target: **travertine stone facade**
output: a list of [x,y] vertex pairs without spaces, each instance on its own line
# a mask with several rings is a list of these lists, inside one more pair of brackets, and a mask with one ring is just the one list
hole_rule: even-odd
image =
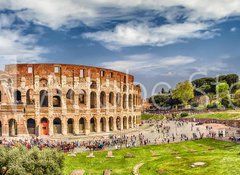
[[15,64],[15,65],[5,65],[5,71],[0,72],[0,131],[2,136],[11,136],[36,135],[40,136],[60,134],[64,135],[71,134],[77,135],[82,134],[87,134],[91,132],[107,132],[126,129],[135,127],[140,122],[141,108],[142,103],[140,85],[133,85],[134,77],[131,75],[107,69],[78,65],[56,64]]

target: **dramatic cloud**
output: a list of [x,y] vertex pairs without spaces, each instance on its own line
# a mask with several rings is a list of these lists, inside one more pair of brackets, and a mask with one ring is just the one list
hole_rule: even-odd
[[15,17],[13,16],[0,15],[0,59],[1,65],[8,63],[24,62],[28,62],[29,61],[33,62],[37,61],[41,59],[40,55],[47,52],[47,49],[36,45],[37,40],[36,36],[32,35],[25,35],[23,34],[21,29],[17,29],[11,28],[13,21],[14,23]]
[[184,56],[167,57],[163,58],[158,57],[155,55],[147,54],[145,54],[141,55],[134,55],[126,56],[126,58],[121,60],[105,62],[101,65],[106,68],[117,70],[125,72],[147,72],[163,68],[167,68],[170,69],[174,67],[181,66],[188,64],[193,63],[197,60],[193,59],[195,58]]
[[121,24],[117,26],[114,30],[99,32],[91,33],[87,33],[82,36],[98,41],[99,41],[106,45],[107,48],[112,49],[118,49],[119,47],[134,46],[145,45],[162,46],[174,43],[183,41],[184,39],[195,38],[202,38],[200,39],[210,38],[215,35],[214,31],[207,31],[209,26],[207,24],[199,23],[188,23],[174,24],[170,24],[159,26],[154,26],[152,27],[147,24],[137,24],[129,23],[127,24]]

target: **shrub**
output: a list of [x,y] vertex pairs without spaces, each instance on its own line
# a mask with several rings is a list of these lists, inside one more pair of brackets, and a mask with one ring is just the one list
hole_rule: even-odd
[[0,146],[0,166],[1,164],[0,170],[0,174],[11,175],[21,175],[23,174],[28,175],[32,174],[41,175],[60,175],[64,174],[62,173],[64,165],[64,155],[58,151],[54,149],[43,149],[41,152],[38,148],[34,148],[28,151],[26,147],[20,146],[11,148],[7,148],[2,146]]
[[219,106],[215,103],[211,104],[209,104],[207,105],[207,109],[217,109],[218,107]]

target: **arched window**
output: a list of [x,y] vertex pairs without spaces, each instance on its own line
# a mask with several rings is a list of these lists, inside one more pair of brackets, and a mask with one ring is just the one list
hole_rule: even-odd
[[102,91],[100,94],[100,107],[102,108],[106,107],[106,93]]
[[111,92],[109,94],[109,104],[113,106],[114,104],[114,94],[115,93]]
[[2,101],[2,92],[0,90],[0,104]]
[[90,87],[92,89],[97,89],[97,85],[96,81],[92,81]]
[[97,107],[97,103],[96,92],[91,92],[90,97],[90,107],[92,108],[96,108]]
[[121,94],[119,93],[117,93],[116,97],[116,101],[117,107],[121,107]]
[[84,90],[80,90],[79,99],[79,104],[86,104],[86,92]]
[[53,91],[53,107],[61,107],[61,96],[62,94],[60,90],[56,89]]
[[49,91],[44,90],[40,91],[40,107],[48,107],[48,92]]
[[129,102],[128,100],[129,108],[133,107],[132,106],[133,100],[132,101],[132,96],[133,95],[129,94]]
[[48,80],[44,78],[41,78],[39,82],[39,86],[42,87],[47,87],[48,83]]
[[21,92],[18,90],[17,89],[14,93],[14,100],[15,104],[22,104]]
[[73,105],[74,103],[74,91],[71,89],[69,89],[66,95],[67,103],[67,105]]
[[27,105],[31,105],[35,104],[34,95],[34,91],[31,89],[29,89],[26,94],[26,103]]
[[126,109],[127,105],[127,95],[125,93],[123,96],[123,108]]

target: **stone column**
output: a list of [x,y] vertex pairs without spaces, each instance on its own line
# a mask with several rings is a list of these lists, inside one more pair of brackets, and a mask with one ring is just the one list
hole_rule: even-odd
[[77,116],[74,121],[74,127],[73,125],[74,132],[75,134],[79,134],[79,121],[77,120]]
[[63,116],[62,119],[62,133],[63,135],[67,135],[67,121],[66,116]]
[[90,116],[86,116],[86,120],[85,123],[86,121],[85,126],[84,134],[87,135],[90,133],[90,118],[89,120]]
[[118,118],[114,117],[113,118],[113,131],[116,131],[117,130],[116,119]]
[[104,118],[106,119],[106,132],[109,132],[109,118],[108,117]]
[[2,119],[2,136],[4,137],[9,136],[9,128],[7,115],[6,117],[5,115]]
[[98,117],[96,117],[96,132],[99,133],[101,132],[100,123],[101,125],[100,121],[100,118]]
[[50,117],[49,119],[49,135],[52,136],[53,134],[53,121]]

